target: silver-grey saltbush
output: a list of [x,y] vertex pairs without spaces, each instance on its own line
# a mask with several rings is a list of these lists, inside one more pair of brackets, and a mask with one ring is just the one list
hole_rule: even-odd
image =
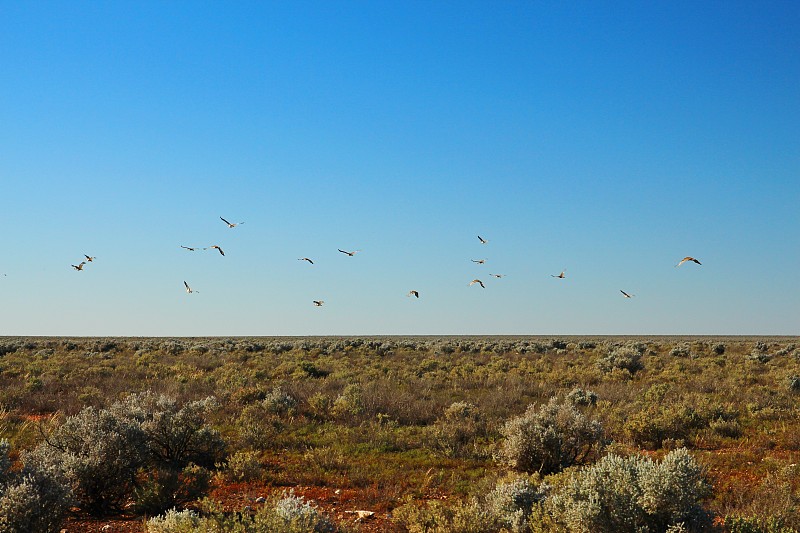
[[546,474],[557,472],[569,466],[582,463],[592,451],[599,447],[603,434],[602,425],[597,421],[588,419],[570,402],[561,403],[554,396],[548,403],[538,408],[534,405],[530,405],[524,414],[507,421],[501,430],[504,440],[497,457],[500,462],[516,470]]
[[670,452],[660,463],[638,456],[622,457],[610,454],[591,466],[576,471],[568,482],[547,500],[548,511],[570,532],[662,533],[681,524],[689,531],[699,531],[708,524],[708,518],[698,502],[710,494],[710,486],[705,482],[701,467],[684,448]]

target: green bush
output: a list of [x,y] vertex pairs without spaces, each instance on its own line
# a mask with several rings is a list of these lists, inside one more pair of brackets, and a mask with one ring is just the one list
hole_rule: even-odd
[[439,501],[431,501],[421,505],[410,502],[395,509],[392,514],[394,521],[402,526],[409,533],[488,533],[498,531],[499,527],[495,518],[485,507],[480,505],[476,499],[466,502],[458,502],[447,505]]
[[588,391],[581,388],[575,388],[567,394],[566,399],[568,402],[576,406],[592,406],[596,405],[598,398],[597,394],[592,391]]
[[72,502],[68,486],[56,473],[39,469],[27,464],[20,473],[12,472],[8,440],[0,440],[0,533],[47,533],[59,531],[64,518]]
[[797,530],[784,524],[781,518],[774,517],[763,519],[756,517],[726,517],[725,524],[730,533],[796,533]]
[[485,434],[486,428],[483,418],[475,405],[467,402],[454,402],[445,411],[443,416],[430,428],[429,435],[430,447],[447,457],[467,457],[476,455],[475,444],[475,438]]
[[252,481],[260,479],[264,473],[264,469],[259,458],[259,453],[252,451],[241,451],[233,454],[228,457],[224,467],[224,475],[226,479],[233,482]]
[[133,496],[135,502],[134,507],[137,512],[148,515],[156,514],[178,505],[193,501],[205,495],[210,487],[211,475],[207,469],[190,463],[180,471],[170,468],[162,468],[148,472],[144,480],[135,488]]
[[530,405],[524,414],[507,421],[501,431],[504,437],[498,456],[500,462],[516,470],[545,474],[557,472],[569,466],[583,462],[591,452],[599,446],[603,433],[601,424],[594,420],[590,421],[570,403],[560,403],[554,396],[548,403],[538,408],[534,405]]
[[217,407],[216,399],[212,397],[197,401],[188,402],[181,407],[173,398],[149,392],[129,395],[124,400],[113,405],[110,410],[121,419],[129,419],[135,422],[143,433],[148,459],[155,465],[180,471],[189,464],[193,463],[210,469],[224,457],[225,444],[218,432],[207,426],[205,422],[206,416]]
[[146,446],[141,428],[132,420],[120,417],[108,410],[99,410],[89,407],[68,418],[42,443],[32,451],[28,459],[42,469],[59,471],[69,483],[79,506],[92,514],[106,514],[120,510],[136,486],[138,470],[146,464]]
[[139,505],[151,512],[163,510],[177,503],[195,498],[209,485],[202,482],[204,475],[186,467],[192,464],[211,467],[223,458],[224,444],[218,433],[205,425],[205,413],[215,405],[211,398],[178,406],[174,399],[146,392],[132,395],[106,409],[99,410],[89,407],[69,418],[29,455],[32,463],[42,469],[60,472],[70,485],[80,507],[88,512],[101,515],[119,511],[136,491],[141,499]]
[[546,489],[535,484],[524,476],[504,482],[499,482],[486,498],[486,505],[489,513],[501,527],[514,532],[526,532],[531,517],[534,511],[544,500],[546,496]]
[[576,471],[565,485],[548,499],[547,508],[568,531],[583,532],[601,531],[605,532],[634,533],[664,532],[671,528],[681,525],[691,531],[698,531],[709,525],[709,518],[699,505],[699,501],[710,494],[710,487],[705,481],[700,467],[684,448],[668,453],[660,463],[638,456],[622,457],[610,454],[591,466]]
[[295,496],[292,492],[267,502],[262,508],[255,512],[225,513],[219,504],[204,500],[202,516],[190,511],[171,510],[160,516],[149,519],[145,525],[147,533],[187,533],[191,532],[218,533],[332,533],[337,531],[335,524],[303,498]]
[[613,350],[603,357],[597,363],[598,369],[607,373],[612,371],[617,368],[626,370],[633,374],[644,367],[641,361],[641,352],[634,347],[624,346]]

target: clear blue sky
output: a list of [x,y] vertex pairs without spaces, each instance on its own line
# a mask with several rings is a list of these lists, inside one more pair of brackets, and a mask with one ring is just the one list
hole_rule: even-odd
[[[800,4],[793,2],[380,2],[29,2],[0,0],[0,225],[0,335],[605,334],[799,334],[800,328]],[[98,257],[81,272],[72,270],[84,253]],[[226,251],[187,252],[178,247],[214,245]],[[687,254],[704,263],[674,267]],[[218,217],[245,225],[229,230]],[[487,289],[467,285],[474,278],[483,279]],[[348,258],[336,248],[363,250]],[[422,294],[419,300],[404,296],[413,288]],[[186,294],[184,279],[199,293]],[[566,280],[551,278],[566,267]],[[637,295],[626,301],[619,289]]]

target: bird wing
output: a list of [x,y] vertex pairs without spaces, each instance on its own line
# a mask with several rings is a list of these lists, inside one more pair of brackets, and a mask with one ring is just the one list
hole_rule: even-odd
[[187,282],[185,281],[184,280],[184,284],[187,289],[189,289],[190,288]]
[[231,223],[222,217],[219,218],[224,222],[229,225],[231,225]]

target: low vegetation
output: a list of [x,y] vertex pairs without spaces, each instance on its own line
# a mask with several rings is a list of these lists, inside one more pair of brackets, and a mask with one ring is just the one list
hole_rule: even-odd
[[[78,530],[85,520],[133,519],[129,531],[156,532],[210,531],[263,532],[273,531],[546,532],[568,531],[781,533],[800,530],[800,377],[800,355],[796,338],[633,338],[455,337],[103,339],[0,337],[0,533]],[[356,506],[376,512],[358,515]]]

